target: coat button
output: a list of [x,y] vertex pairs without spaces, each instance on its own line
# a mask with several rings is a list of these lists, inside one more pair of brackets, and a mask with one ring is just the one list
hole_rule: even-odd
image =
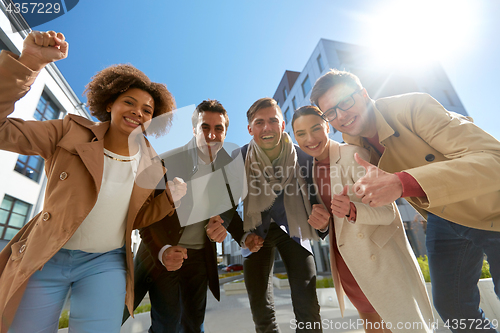
[[63,171],[62,173],[61,171],[60,177],[59,175],[60,180],[65,180],[68,176],[68,174],[67,173]]
[[19,253],[23,253],[25,251],[26,245],[24,244],[20,247],[19,252]]
[[373,261],[377,260],[376,259],[376,256],[375,255],[371,255],[370,259]]
[[430,162],[434,161],[435,157],[433,154],[429,154],[425,156],[425,160],[428,162]]
[[42,215],[42,220],[45,221],[49,220],[51,216],[50,217],[50,213],[46,212],[45,211]]
[[396,137],[399,137],[400,135],[398,131],[395,131],[393,135]]
[[362,233],[358,233],[357,236],[357,238],[362,239],[364,238],[364,234]]

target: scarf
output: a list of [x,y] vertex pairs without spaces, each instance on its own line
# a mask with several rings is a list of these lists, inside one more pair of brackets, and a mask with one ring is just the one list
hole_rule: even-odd
[[288,224],[289,236],[303,239],[318,240],[317,233],[307,221],[312,209],[307,194],[307,185],[305,180],[296,174],[300,171],[296,151],[289,135],[284,131],[282,138],[282,150],[275,163],[276,168],[261,148],[251,139],[245,161],[245,169],[247,177],[248,193],[244,200],[244,228],[245,232],[253,230],[262,224],[261,212],[268,210],[273,206],[275,199],[279,196],[275,193],[284,190],[284,207]]

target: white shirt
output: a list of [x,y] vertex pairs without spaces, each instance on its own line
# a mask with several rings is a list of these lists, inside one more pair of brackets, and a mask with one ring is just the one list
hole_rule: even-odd
[[141,155],[140,150],[135,156],[124,156],[118,155],[108,150],[104,149],[104,153],[115,158],[115,160],[107,156],[104,157],[104,166],[101,186],[96,203],[93,208],[73,235],[63,247],[70,250],[79,250],[94,253],[98,253],[107,252],[122,247],[125,243],[126,224],[129,204],[134,182],[135,176]]

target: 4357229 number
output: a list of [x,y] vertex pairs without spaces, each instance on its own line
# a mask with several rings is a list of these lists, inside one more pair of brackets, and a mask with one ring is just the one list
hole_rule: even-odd
[[9,14],[13,13],[17,14],[20,13],[25,14],[29,13],[36,14],[58,14],[61,10],[61,6],[59,2],[51,3],[49,2],[45,3],[32,2],[28,3],[13,3],[15,4],[10,3],[6,8],[6,10]]
[[452,319],[448,320],[444,323],[444,327],[454,330],[459,330],[457,329],[466,330],[473,330],[488,329],[492,327],[497,330],[499,323],[497,319],[490,320],[486,319]]

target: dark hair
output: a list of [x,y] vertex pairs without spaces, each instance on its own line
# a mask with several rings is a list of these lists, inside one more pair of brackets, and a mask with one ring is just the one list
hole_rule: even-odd
[[193,128],[197,128],[199,114],[202,112],[210,112],[219,113],[223,115],[225,120],[225,124],[226,132],[229,125],[229,119],[227,113],[225,109],[219,101],[215,100],[207,99],[209,100],[205,100],[198,105],[194,111],[192,115],[192,124]]
[[292,130],[294,130],[294,122],[299,118],[302,116],[307,115],[315,115],[321,118],[322,114],[323,114],[321,110],[317,107],[312,105],[307,105],[309,106],[303,106],[299,108],[294,112],[291,123],[292,127]]
[[[175,99],[164,84],[151,82],[149,78],[141,71],[130,65],[125,65],[121,64],[111,66],[100,71],[92,78],[91,82],[87,84],[85,92],[87,97],[87,103],[92,115],[101,121],[110,121],[111,115],[107,110],[107,106],[112,103],[124,92],[132,88],[138,88],[150,94],[154,101],[154,107],[153,118],[162,115],[169,113],[175,109]],[[162,117],[158,121],[152,122],[148,129],[148,133],[152,133],[157,137],[165,133],[171,125],[171,115]]]
[[346,71],[342,71],[335,69],[331,69],[331,70],[319,78],[315,83],[311,93],[310,100],[314,105],[318,105],[318,101],[320,97],[324,95],[327,91],[336,85],[341,84],[345,84],[357,90],[363,88],[359,79],[356,75]]
[[247,120],[249,124],[250,124],[254,117],[257,112],[261,109],[269,107],[274,107],[280,112],[277,112],[281,115],[282,119],[283,117],[281,109],[278,104],[273,98],[266,97],[258,100],[254,102],[247,112]]

